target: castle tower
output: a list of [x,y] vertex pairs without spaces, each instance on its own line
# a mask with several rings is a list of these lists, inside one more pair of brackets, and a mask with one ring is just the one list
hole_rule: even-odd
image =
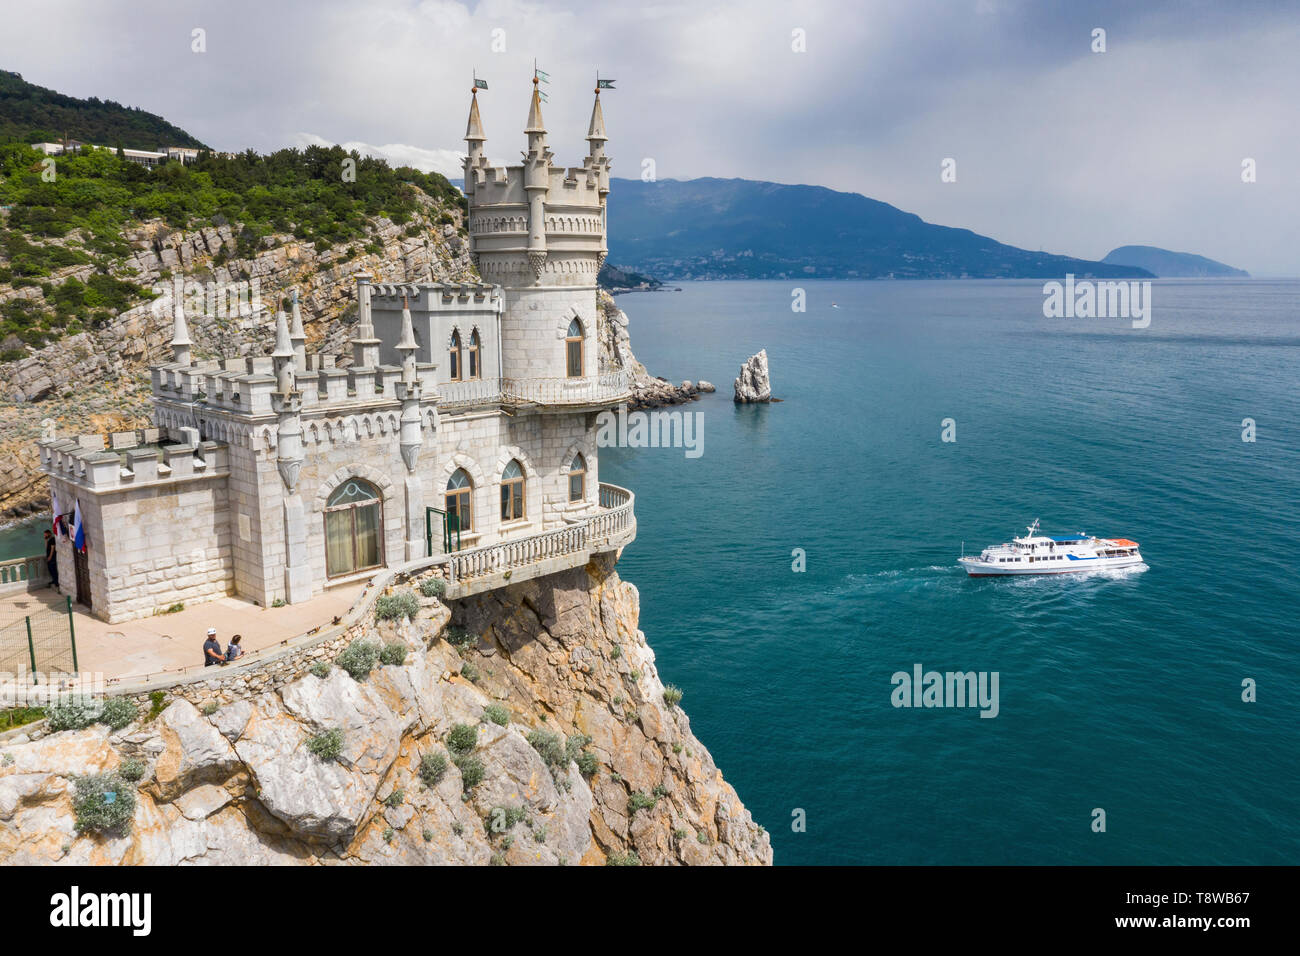
[[470,107],[466,188],[469,207],[470,248],[484,282],[502,286],[501,376],[515,380],[589,379],[597,375],[596,322],[596,279],[606,253],[605,201],[609,190],[609,160],[604,153],[607,136],[598,96],[587,133],[588,153],[581,166],[566,168],[555,164],[542,114],[540,94],[535,76],[525,127],[527,149],[519,166],[490,167],[482,155],[482,129],[476,96]]

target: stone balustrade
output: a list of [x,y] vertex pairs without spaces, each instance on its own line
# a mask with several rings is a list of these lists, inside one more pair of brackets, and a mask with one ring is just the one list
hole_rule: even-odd
[[568,407],[612,404],[630,398],[629,380],[625,370],[581,378],[488,378],[445,383],[438,386],[439,407],[447,410],[491,404],[526,404]]
[[552,573],[586,563],[593,553],[621,549],[635,537],[634,495],[627,489],[602,483],[599,488],[599,511],[578,519],[562,528],[450,554],[448,558],[448,598],[462,598],[508,584]]
[[50,578],[43,554],[42,555],[0,561],[0,593],[38,588],[49,583]]

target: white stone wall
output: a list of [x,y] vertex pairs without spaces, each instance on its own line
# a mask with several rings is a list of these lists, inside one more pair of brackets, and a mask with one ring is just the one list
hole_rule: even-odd
[[[233,567],[227,519],[228,505],[225,477],[216,476],[170,485],[127,488],[97,495],[58,482],[57,490],[61,508],[79,499],[87,535],[87,554],[93,614],[114,623],[149,616],[176,603],[197,603],[229,594],[233,587]],[[60,590],[76,598],[74,560],[70,538],[59,539]]]
[[575,316],[582,322],[584,333],[584,376],[594,376],[598,372],[596,293],[594,287],[538,287],[530,288],[505,288],[505,310],[502,320],[502,361],[505,377],[517,379],[566,378],[565,341],[570,323]]

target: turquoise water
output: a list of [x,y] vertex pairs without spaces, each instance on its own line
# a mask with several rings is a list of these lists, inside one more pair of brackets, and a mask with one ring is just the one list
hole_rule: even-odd
[[50,516],[47,514],[0,528],[0,561],[43,554],[45,550],[43,532],[50,527]]
[[[1299,282],[1227,281],[1155,282],[1151,328],[1135,331],[1128,320],[1044,319],[1041,282],[806,282],[808,312],[791,312],[791,282],[686,283],[682,292],[623,295],[637,356],[659,375],[713,380],[720,392],[688,408],[704,415],[704,454],[693,461],[669,449],[602,450],[601,477],[636,491],[639,532],[619,571],[642,590],[642,623],[665,681],[681,685],[694,729],[773,841],[777,863],[995,863],[1215,864],[1300,862],[1300,676],[1296,560],[1300,550]],[[1148,569],[1114,576],[970,580],[954,564],[961,550],[1009,539],[1037,516],[1047,531],[1127,536],[1141,542]],[[890,675],[919,663],[927,669],[999,672],[1000,714],[983,720],[974,709],[895,709]],[[765,346],[781,405],[735,408],[730,385],[743,359]],[[956,443],[941,442],[941,420],[956,419]],[[1257,681],[1258,703],[1240,700],[1245,678]],[[1257,421],[1257,442],[1242,442],[1242,419]],[[1091,832],[1094,807],[1106,812],[1106,833]],[[791,571],[795,548],[806,549],[807,572]],[[806,833],[791,832],[794,810],[806,811]]]

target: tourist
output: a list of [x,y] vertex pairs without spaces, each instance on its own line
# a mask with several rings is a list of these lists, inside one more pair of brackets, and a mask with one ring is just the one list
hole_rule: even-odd
[[221,665],[225,663],[220,645],[216,637],[217,632],[215,628],[209,628],[207,632],[207,638],[203,646],[204,654],[204,666]]
[[46,564],[51,578],[51,587],[58,588],[57,544],[53,533],[48,529],[44,531]]
[[226,663],[234,661],[243,655],[244,651],[241,645],[242,636],[236,633],[232,638],[227,648],[225,656]]

